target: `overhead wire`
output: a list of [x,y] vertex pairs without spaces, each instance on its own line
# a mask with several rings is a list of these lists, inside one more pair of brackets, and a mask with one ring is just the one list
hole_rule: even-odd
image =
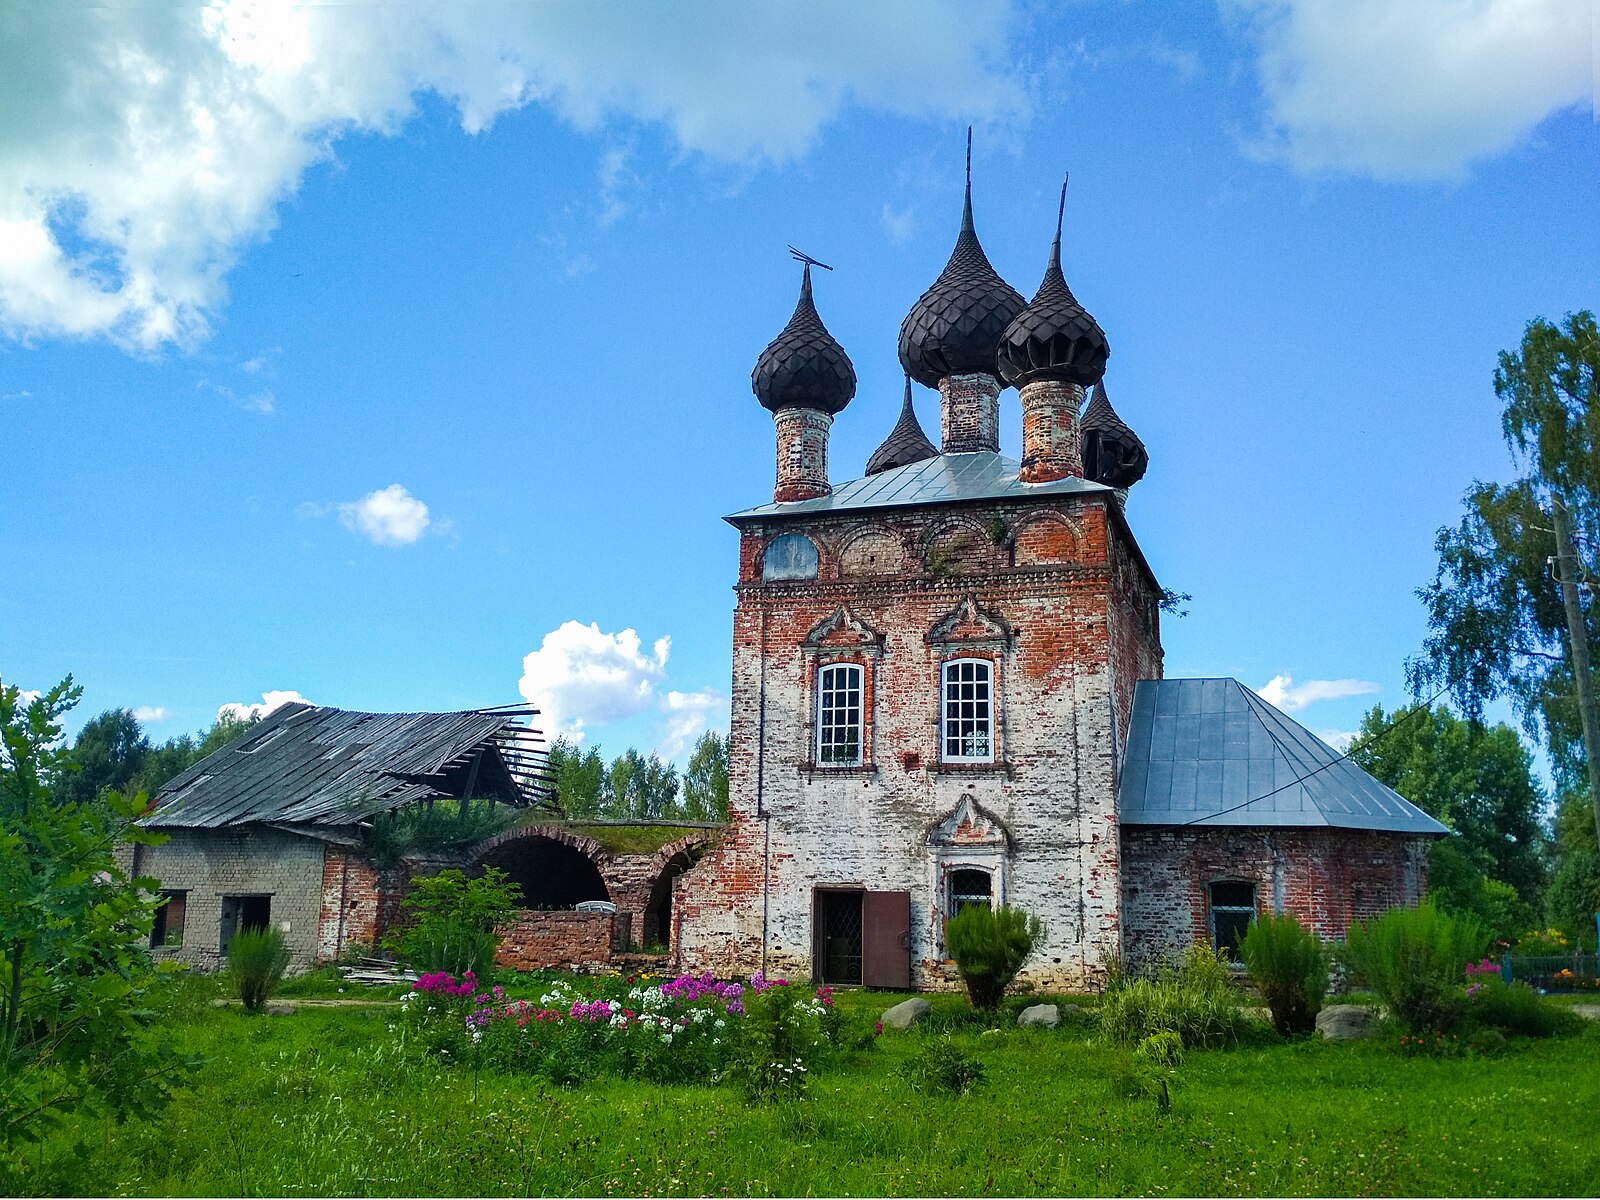
[[1448,685],[1439,687],[1427,700],[1417,703],[1402,719],[1358,744],[1353,744],[1337,757],[1311,771],[1260,795],[1220,811],[1205,814],[1180,823],[1177,827],[1187,827],[1218,818],[1260,802],[1300,784],[1331,768],[1351,759],[1356,752],[1370,749],[1404,726],[1429,707],[1449,689]]

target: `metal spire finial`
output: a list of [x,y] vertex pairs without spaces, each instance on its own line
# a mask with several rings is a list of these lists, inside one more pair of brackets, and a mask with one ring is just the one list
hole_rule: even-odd
[[810,266],[815,266],[832,271],[832,267],[810,256],[789,244],[788,249],[794,259]]
[[966,172],[962,232],[975,232],[972,211],[972,126],[969,125],[967,133],[966,166]]

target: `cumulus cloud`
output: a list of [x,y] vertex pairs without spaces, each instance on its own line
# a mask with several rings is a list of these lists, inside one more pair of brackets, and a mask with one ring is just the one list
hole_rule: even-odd
[[1459,176],[1471,162],[1509,150],[1554,112],[1593,101],[1595,84],[1594,11],[1588,0],[1234,0],[1218,0],[1225,15],[1235,18],[1256,52],[1256,70],[1267,107],[1267,130],[1254,149],[1304,172],[1346,172],[1386,179],[1418,179]]
[[217,720],[228,718],[246,720],[255,717],[265,717],[284,705],[292,703],[312,703],[296,691],[289,690],[264,691],[261,703],[226,703],[220,706],[217,713]]
[[1374,682],[1348,678],[1332,680],[1308,680],[1297,685],[1291,675],[1284,673],[1275,676],[1263,687],[1256,689],[1258,695],[1269,703],[1286,712],[1296,712],[1321,701],[1342,699],[1375,693],[1380,690],[1380,685]]
[[[356,501],[338,504],[339,521],[347,528],[379,546],[396,547],[416,543],[427,531],[431,522],[427,505],[410,494],[403,485],[396,483],[369,493]],[[307,506],[301,506],[302,514],[308,513]]]
[[670,690],[662,699],[661,706],[665,716],[660,732],[657,752],[666,760],[678,759],[688,752],[700,735],[713,726],[713,717],[717,727],[725,729],[729,713],[729,699],[711,688],[691,693]]
[[[682,150],[737,163],[783,162],[805,153],[825,125],[850,106],[915,117],[1005,120],[1025,110],[1025,89],[1013,73],[1008,44],[1016,19],[1010,0],[788,0],[730,11],[720,0],[641,5],[618,0],[553,0],[541,3],[302,4],[279,0],[212,0],[203,4],[12,4],[0,6],[0,110],[29,116],[11,123],[0,157],[0,329],[13,337],[107,337],[139,351],[199,342],[225,295],[225,277],[243,249],[271,233],[279,206],[346,133],[393,134],[412,116],[416,97],[431,92],[454,106],[467,133],[483,131],[502,113],[538,103],[578,129],[658,127]],[[625,182],[625,159],[605,158],[600,181]]]
[[669,636],[658,639],[648,653],[644,651],[639,633],[630,628],[614,634],[602,632],[595,621],[585,625],[571,619],[543,637],[540,648],[525,656],[518,691],[543,714],[541,724],[548,737],[566,736],[575,741],[583,741],[587,727],[621,719],[646,711],[655,703],[657,685],[664,680],[671,642]]
[[136,719],[142,722],[156,722],[163,721],[170,717],[171,713],[166,707],[157,705],[146,705],[133,708],[133,714]]

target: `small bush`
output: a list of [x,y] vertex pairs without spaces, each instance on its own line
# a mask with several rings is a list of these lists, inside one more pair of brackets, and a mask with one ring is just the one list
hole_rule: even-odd
[[776,983],[757,989],[755,978],[744,999],[745,1017],[728,1076],[754,1100],[769,1101],[805,1093],[813,1063],[824,1042],[822,1018],[825,1007],[819,999],[807,999],[799,988]]
[[1139,979],[1105,995],[1098,1008],[1099,1030],[1109,1041],[1121,1045],[1136,1045],[1152,1035],[1173,1032],[1187,1047],[1206,1047],[1236,1042],[1248,1024],[1234,994],[1210,992],[1184,983],[1178,978],[1169,977],[1157,980]]
[[277,928],[242,929],[232,936],[227,951],[228,967],[239,998],[247,1012],[259,1012],[283,978],[289,962],[289,952],[281,932]]
[[454,975],[472,971],[480,975],[488,975],[499,940],[494,930],[519,906],[520,890],[502,870],[490,867],[479,877],[468,879],[460,870],[448,870],[416,879],[401,906],[408,919],[403,927],[385,939],[385,946],[421,973],[444,971]]
[[917,1090],[926,1094],[963,1094],[984,1080],[985,1070],[980,1060],[964,1052],[949,1036],[940,1036],[927,1041],[915,1055],[901,1066],[900,1073]]
[[1251,977],[1271,1011],[1274,1026],[1283,1036],[1311,1032],[1328,986],[1328,956],[1319,939],[1292,916],[1266,914],[1253,921],[1238,947]]
[[946,924],[946,944],[948,952],[956,963],[974,1008],[987,1012],[998,1011],[1006,989],[1044,934],[1041,921],[1018,908],[1004,906],[994,909],[982,904],[970,904]]
[[1358,981],[1378,993],[1402,1027],[1413,1035],[1432,1034],[1450,1029],[1461,1016],[1465,1005],[1463,982],[1465,965],[1478,959],[1488,938],[1479,922],[1469,915],[1450,916],[1426,902],[1414,908],[1395,908],[1369,921],[1352,923],[1341,956]]
[[1489,978],[1474,985],[1468,1003],[1466,1015],[1473,1024],[1513,1036],[1540,1038],[1573,1034],[1583,1027],[1583,1020],[1580,1016],[1542,997],[1525,983],[1506,984],[1496,978]]
[[1199,943],[1189,946],[1179,960],[1177,978],[1181,985],[1197,994],[1209,997],[1225,998],[1236,1003],[1238,995],[1234,987],[1230,961],[1225,952],[1214,951],[1208,946]]

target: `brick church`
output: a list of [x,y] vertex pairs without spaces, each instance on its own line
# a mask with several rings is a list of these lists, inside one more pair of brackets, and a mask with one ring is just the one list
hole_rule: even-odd
[[[898,421],[857,480],[833,485],[828,468],[829,429],[856,393],[854,366],[818,316],[809,261],[793,318],[757,360],[752,388],[776,423],[776,478],[772,501],[728,518],[740,532],[730,743],[732,821],[718,848],[675,883],[676,955],[691,967],[923,989],[951,986],[942,940],[944,921],[966,904],[1017,904],[1043,919],[1047,936],[1023,975],[1041,989],[1093,986],[1109,954],[1144,962],[1198,941],[1230,947],[1257,911],[1290,911],[1331,939],[1353,919],[1423,896],[1427,842],[1448,831],[1232,679],[1163,680],[1160,632],[1163,592],[1130,527],[1125,500],[1147,469],[1147,450],[1106,398],[1107,336],[1070,290],[1061,269],[1060,216],[1039,291],[1027,302],[991,266],[974,230],[970,176],[959,234],[947,266],[903,319],[898,354],[908,380]],[[997,426],[1011,387],[1021,402],[1022,460],[1000,455]],[[939,391],[939,444],[921,430],[910,401],[913,382]]]

